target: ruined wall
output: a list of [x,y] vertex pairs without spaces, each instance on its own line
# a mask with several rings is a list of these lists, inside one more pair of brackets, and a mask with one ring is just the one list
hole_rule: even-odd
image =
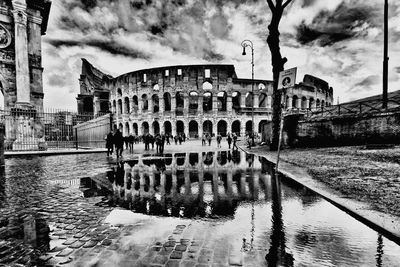
[[290,137],[296,140],[294,146],[327,146],[350,145],[357,145],[372,144],[387,143],[400,144],[400,112],[385,113],[367,114],[357,116],[346,116],[327,119],[311,120],[299,121],[297,127],[296,136],[291,135]]

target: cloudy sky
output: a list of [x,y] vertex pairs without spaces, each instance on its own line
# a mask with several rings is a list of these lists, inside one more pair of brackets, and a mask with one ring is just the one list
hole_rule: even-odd
[[[76,96],[79,92],[80,58],[84,57],[101,70],[114,76],[145,68],[182,64],[221,63],[234,65],[239,78],[251,78],[250,52],[247,56],[242,56],[241,40],[252,39],[255,49],[255,78],[272,80],[271,56],[266,42],[270,13],[266,0],[81,0],[54,0],[52,6],[47,34],[43,39],[43,54],[45,107],[54,107],[76,110]],[[325,79],[334,89],[335,105],[338,97],[343,102],[380,93],[382,88],[383,20],[383,0],[295,0],[288,6],[281,22],[281,54],[289,59],[286,68],[298,67],[297,82],[300,82],[306,73]],[[389,91],[400,90],[400,1],[389,0],[390,4],[389,21]]]

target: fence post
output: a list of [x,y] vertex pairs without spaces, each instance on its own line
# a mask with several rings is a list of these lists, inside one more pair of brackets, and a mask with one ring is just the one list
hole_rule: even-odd
[[76,150],[78,150],[78,141],[77,128],[75,128],[76,144]]
[[340,115],[340,105],[338,105],[338,115]]

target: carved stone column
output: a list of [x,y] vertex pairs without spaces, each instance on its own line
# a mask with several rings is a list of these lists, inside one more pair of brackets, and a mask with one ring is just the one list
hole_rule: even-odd
[[227,97],[227,110],[228,114],[231,114],[232,112],[233,106],[231,105],[233,105],[232,101],[232,97],[233,96],[229,95]]
[[258,94],[254,94],[254,99],[253,104],[254,108],[258,108],[259,106],[259,95]]
[[13,14],[15,25],[15,54],[16,76],[17,99],[17,103],[30,104],[30,84],[28,52],[27,25],[27,11],[26,4],[25,0],[12,0],[13,10]]

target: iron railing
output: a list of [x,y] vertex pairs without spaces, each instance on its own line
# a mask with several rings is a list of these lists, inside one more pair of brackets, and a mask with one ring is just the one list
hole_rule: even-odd
[[63,149],[75,149],[79,147],[79,141],[76,137],[74,128],[77,124],[89,121],[104,114],[92,115],[94,114],[79,114],[75,112],[54,109],[42,110],[19,108],[12,108],[10,109],[4,109],[0,110],[0,122],[4,124],[5,130],[4,147],[6,151],[46,150]]

